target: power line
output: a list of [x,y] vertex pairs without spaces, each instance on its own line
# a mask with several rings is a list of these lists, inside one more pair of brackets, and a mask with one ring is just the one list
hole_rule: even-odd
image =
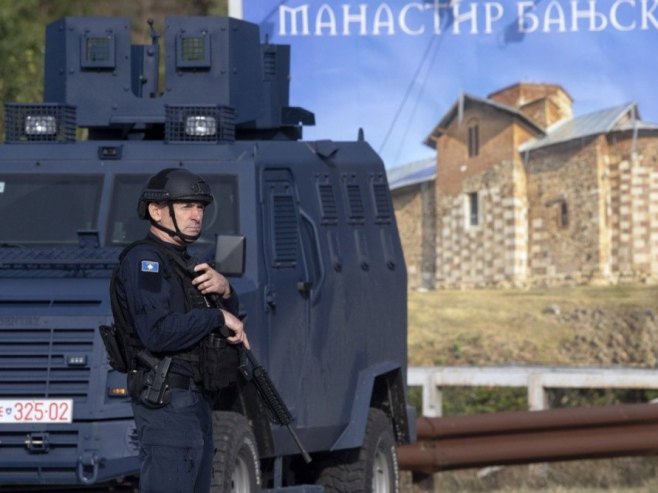
[[[432,35],[429,41],[421,59],[411,79],[403,97],[398,107],[380,146],[378,151],[380,155],[387,144],[394,127],[399,118],[402,111],[410,95],[415,82],[431,50],[436,37]],[[454,11],[453,2],[456,0],[432,0],[444,24],[442,28],[444,32],[454,21]],[[424,81],[421,88],[421,94],[425,83]],[[430,72],[432,61],[427,71]]]

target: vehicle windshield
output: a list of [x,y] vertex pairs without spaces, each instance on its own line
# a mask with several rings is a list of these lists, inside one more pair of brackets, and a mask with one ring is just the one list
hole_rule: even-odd
[[[99,207],[101,199],[103,176],[97,175],[44,175],[0,174],[0,246],[15,246],[27,244],[79,244],[79,231],[98,230]],[[149,228],[149,222],[137,218],[137,200],[149,175],[125,175],[115,178],[108,224],[108,240],[110,244],[120,245],[144,238]],[[220,175],[203,176],[209,184],[215,200],[205,209],[202,236],[198,241],[202,243],[213,243],[216,234],[234,234],[238,232],[237,197],[237,181],[234,176]]]
[[[142,220],[137,217],[137,204],[139,196],[149,176],[127,175],[116,177],[114,187],[109,225],[108,237],[111,244],[126,244],[145,237],[150,225],[149,220]],[[202,175],[210,186],[214,199],[213,203],[206,207],[204,215],[202,236],[197,243],[214,243],[216,234],[234,234],[238,233],[237,196],[237,182],[235,176],[221,175],[207,175]]]
[[61,175],[11,175],[0,175],[0,245],[7,245],[31,243],[78,243],[78,230],[96,230],[102,183],[102,177],[97,176]]

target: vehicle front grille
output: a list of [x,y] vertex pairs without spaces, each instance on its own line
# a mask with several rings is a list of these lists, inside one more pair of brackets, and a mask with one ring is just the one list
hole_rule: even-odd
[[[74,398],[77,405],[86,402],[88,391],[93,344],[96,327],[90,323],[84,324],[86,317],[28,317],[0,317],[0,398],[42,397],[47,398]],[[8,326],[12,320],[16,321],[16,326]],[[78,327],[71,327],[73,320]],[[68,320],[69,326],[63,326]]]

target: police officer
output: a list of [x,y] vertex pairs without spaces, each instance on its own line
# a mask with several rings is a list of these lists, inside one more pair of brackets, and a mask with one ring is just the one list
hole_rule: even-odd
[[[115,319],[122,318],[127,326],[133,327],[139,344],[162,362],[162,357],[171,356],[166,382],[168,388],[163,405],[153,406],[139,396],[155,377],[153,369],[140,364],[128,375],[140,448],[140,492],[207,492],[210,488],[214,448],[212,437],[212,402],[199,381],[199,345],[212,332],[223,331],[227,343],[249,345],[243,325],[237,317],[238,300],[227,279],[206,263],[194,265],[185,247],[198,239],[201,233],[204,210],[213,200],[209,186],[203,179],[186,169],[164,169],[149,179],[139,199],[138,212],[140,218],[150,220],[151,226],[146,239],[132,244],[124,250],[113,284],[114,298],[119,306]],[[221,308],[209,308],[204,302],[208,296],[219,296]],[[187,274],[181,266],[190,265]]]

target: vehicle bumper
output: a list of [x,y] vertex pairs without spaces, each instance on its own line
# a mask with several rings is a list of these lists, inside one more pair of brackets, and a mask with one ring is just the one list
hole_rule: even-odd
[[104,422],[96,422],[49,425],[0,425],[0,485],[19,484],[26,485],[33,484],[92,484],[110,481],[137,474],[139,470],[138,447],[133,419]]

